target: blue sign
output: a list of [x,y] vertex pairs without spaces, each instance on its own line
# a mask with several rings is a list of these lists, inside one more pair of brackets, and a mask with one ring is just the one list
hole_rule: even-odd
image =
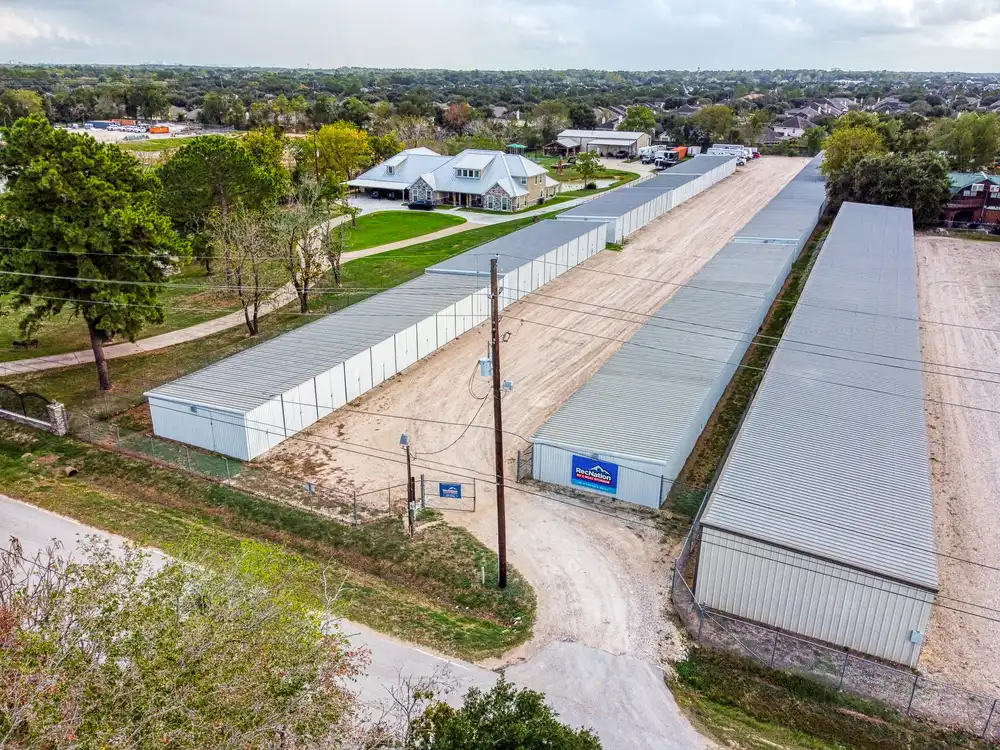
[[619,466],[614,463],[573,455],[572,460],[572,470],[571,483],[585,488],[613,494],[617,491],[618,473]]
[[439,496],[443,498],[461,499],[462,495],[462,485],[459,483],[439,483]]

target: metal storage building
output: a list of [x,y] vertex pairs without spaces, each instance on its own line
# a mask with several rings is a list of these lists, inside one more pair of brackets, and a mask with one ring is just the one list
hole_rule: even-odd
[[909,666],[916,665],[934,594],[938,589],[919,331],[912,221],[910,210],[844,203],[721,472],[701,519],[695,591],[697,599],[709,608]]
[[426,274],[146,393],[156,435],[245,460],[253,459],[386,380],[488,318],[489,257],[499,255],[505,293],[500,302],[505,306],[606,247],[606,226],[543,221],[431,267]]
[[800,243],[730,242],[679,290],[533,436],[533,478],[655,508],[659,507],[690,453],[782,285],[797,254],[814,227],[825,196],[816,196],[812,204],[801,208],[806,220],[797,215],[788,219],[804,235]]
[[[615,190],[560,214],[556,217],[559,222],[602,222],[608,224],[608,242],[620,243],[633,233],[689,198],[701,192],[733,173],[736,163],[735,157],[699,156],[684,163],[687,170],[673,173],[669,169],[659,176],[643,180],[630,189]],[[664,175],[669,175],[670,179],[657,183]],[[678,179],[691,176],[690,180]]]

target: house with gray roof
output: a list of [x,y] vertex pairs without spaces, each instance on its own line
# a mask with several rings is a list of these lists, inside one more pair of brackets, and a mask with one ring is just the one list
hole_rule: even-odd
[[349,186],[365,191],[371,197],[382,197],[508,212],[516,211],[555,196],[560,184],[549,176],[544,168],[520,155],[487,150],[467,149],[455,156],[443,156],[425,148],[406,150],[348,182]]

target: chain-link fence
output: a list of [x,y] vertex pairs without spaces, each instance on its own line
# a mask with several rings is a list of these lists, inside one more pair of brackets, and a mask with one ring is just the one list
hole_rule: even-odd
[[526,449],[517,451],[516,458],[516,481],[521,482],[531,478],[533,473],[533,446],[529,445]]
[[982,695],[929,679],[918,674],[858,656],[843,650],[781,632],[772,628],[738,619],[699,605],[689,583],[692,567],[690,535],[675,563],[671,588],[671,599],[686,629],[699,644],[754,660],[767,667],[809,677],[840,691],[885,704],[907,716],[917,717],[955,728],[992,741],[1000,741],[1000,703],[997,698]]
[[474,479],[470,482],[452,478],[427,477],[421,473],[419,480],[418,495],[420,507],[456,511],[475,512],[477,483]]

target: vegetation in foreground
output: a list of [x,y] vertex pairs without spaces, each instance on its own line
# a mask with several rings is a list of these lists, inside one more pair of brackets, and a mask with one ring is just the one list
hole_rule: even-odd
[[[496,589],[496,555],[464,530],[440,523],[410,538],[397,518],[357,527],[346,526],[307,511],[261,499],[240,491],[76,441],[9,425],[0,425],[0,484],[5,492],[38,506],[176,555],[190,549],[223,557],[236,554],[249,543],[266,543],[281,553],[271,570],[304,605],[315,606],[322,602],[325,586],[345,587],[337,605],[340,613],[374,629],[471,660],[501,653],[530,637],[535,609],[534,592],[517,571],[510,571],[508,588]],[[74,477],[65,477],[64,468],[72,465],[79,473]],[[484,570],[486,585],[479,582]]]
[[676,676],[669,682],[678,702],[701,730],[730,747],[758,750],[988,750],[996,746],[967,735],[906,718],[886,707],[836,691],[810,679],[770,670],[748,660],[700,648],[691,651],[687,659],[676,666]]

